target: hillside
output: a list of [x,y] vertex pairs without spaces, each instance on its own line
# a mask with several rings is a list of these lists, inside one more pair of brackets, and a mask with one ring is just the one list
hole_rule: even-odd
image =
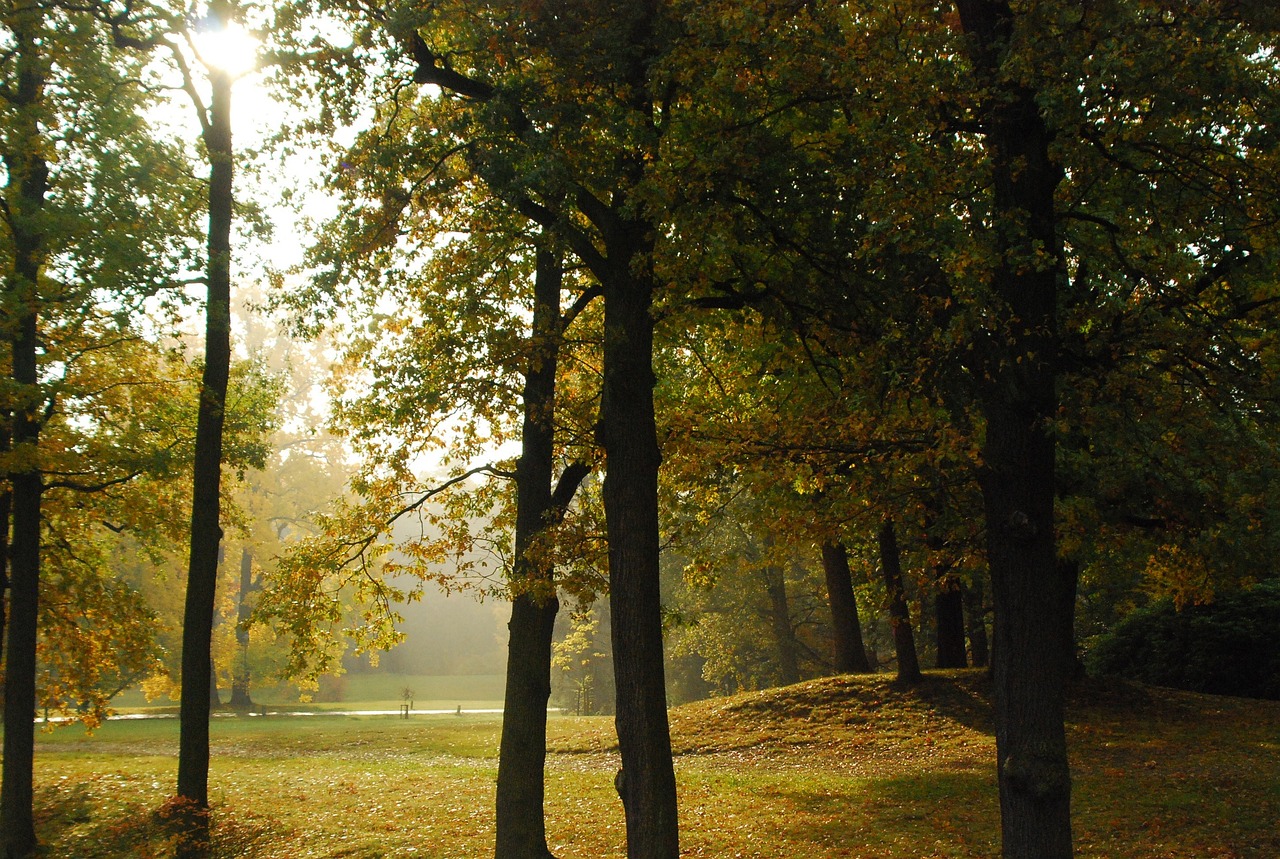
[[[671,711],[673,750],[685,777],[708,768],[724,775],[769,772],[806,771],[811,777],[806,790],[789,789],[790,803],[770,802],[764,810],[798,831],[807,825],[830,831],[822,845],[863,844],[859,851],[813,855],[982,855],[998,831],[994,735],[987,677],[982,671],[930,672],[919,687],[901,687],[885,675],[836,677],[680,706]],[[1078,856],[1275,859],[1280,853],[1280,703],[1199,695],[1111,680],[1085,680],[1070,689],[1068,736],[1073,769],[1075,830]],[[553,749],[567,754],[612,748],[611,726],[604,722],[555,739]],[[835,813],[841,803],[821,801],[844,794],[848,801],[840,821],[814,819]],[[918,846],[937,842],[936,854]],[[765,796],[776,788],[755,783]]]

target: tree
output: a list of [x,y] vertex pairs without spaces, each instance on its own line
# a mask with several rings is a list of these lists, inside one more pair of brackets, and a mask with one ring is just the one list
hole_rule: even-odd
[[[638,196],[660,134],[660,107],[649,76],[662,50],[666,22],[657,6],[581,9],[564,16],[517,4],[510,10],[524,16],[522,31],[509,31],[499,6],[488,20],[451,7],[438,7],[428,19],[387,22],[417,63],[415,81],[437,85],[454,96],[473,122],[471,166],[497,196],[558,237],[586,266],[600,285],[604,299],[602,391],[597,439],[607,458],[603,497],[608,534],[612,628],[618,702],[616,717],[624,774],[618,782],[625,809],[630,857],[673,857],[679,852],[676,797],[665,703],[659,589],[657,478],[660,459],[653,405],[653,302],[658,283],[652,262],[657,233]],[[448,59],[454,47],[477,59],[476,45],[493,45],[491,26],[503,32],[504,51],[472,75],[456,72]],[[509,72],[523,66],[542,74],[538,98],[525,104],[520,96],[535,94]],[[577,116],[610,116],[610,134],[577,122]],[[545,113],[553,134],[536,134],[537,116]],[[538,163],[554,165],[551,171],[533,170]]]
[[577,461],[566,468],[553,488],[552,478],[555,461],[555,387],[564,319],[560,311],[562,263],[551,249],[537,250],[532,328],[523,396],[522,450],[516,474],[516,514],[511,582],[512,608],[497,789],[497,827],[495,857],[551,857],[546,841],[544,806],[546,727],[555,618],[559,608],[553,571],[545,547],[537,545],[560,520],[591,466]]
[[834,668],[839,673],[869,673],[871,669],[867,658],[849,564],[848,552],[843,543],[824,541],[821,548],[830,608],[833,616]]
[[[139,336],[131,325],[142,299],[169,286],[187,258],[182,244],[189,230],[185,163],[176,151],[156,143],[142,116],[154,98],[139,86],[140,66],[112,48],[105,8],[41,4],[3,9],[6,48],[0,60],[4,169],[4,296],[2,317],[11,379],[4,396],[8,455],[4,470],[12,519],[7,546],[9,596],[5,654],[7,695],[3,787],[0,791],[0,831],[6,856],[25,856],[37,845],[32,818],[32,714],[35,708],[40,600],[46,428],[51,420],[83,409],[91,422],[95,392],[91,384],[84,400],[65,389],[60,376],[78,370],[88,356]],[[67,488],[93,488],[92,462],[71,469],[87,479],[83,483],[68,474]],[[127,481],[137,474],[126,469],[104,485]]]
[[[1255,339],[1275,298],[1266,280],[1274,244],[1254,203],[1271,197],[1274,159],[1256,131],[1268,123],[1254,109],[1274,71],[1257,35],[1209,5],[1181,13],[1140,3],[1109,3],[1105,14],[1060,3],[961,2],[956,17],[929,7],[851,8],[844,19],[778,5],[768,31],[782,39],[801,31],[813,47],[751,39],[758,21],[717,9],[700,18],[726,49],[697,70],[702,81],[738,75],[771,83],[734,90],[756,122],[744,122],[742,108],[706,114],[701,140],[718,140],[725,153],[761,152],[758,161],[726,154],[704,184],[694,170],[685,187],[729,187],[744,200],[739,218],[704,218],[703,248],[772,246],[775,255],[722,254],[721,273],[751,262],[752,282],[816,342],[838,337],[860,356],[880,353],[883,378],[919,384],[925,408],[941,407],[937,428],[983,444],[974,471],[982,486],[995,607],[1000,771],[1006,856],[1058,856],[1070,853],[1068,778],[1061,728],[1061,691],[1070,653],[1075,561],[1057,557],[1055,503],[1059,436],[1099,408],[1096,380],[1145,365],[1178,377],[1177,384],[1241,417],[1249,410],[1224,405],[1269,377]],[[796,261],[786,294],[758,274],[786,272],[785,260]],[[804,157],[789,161],[785,133],[808,142]],[[846,36],[842,48],[822,40],[832,32]],[[882,175],[909,176],[912,181],[885,183]],[[810,212],[836,213],[825,222]]]
[[902,570],[895,525],[893,519],[884,519],[877,533],[881,571],[888,597],[888,610],[893,633],[898,666],[897,675],[899,681],[905,683],[917,683],[922,680],[907,601],[905,597]]

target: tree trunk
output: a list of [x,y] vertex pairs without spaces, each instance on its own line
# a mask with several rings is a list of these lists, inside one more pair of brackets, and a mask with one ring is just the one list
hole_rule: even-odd
[[[6,628],[5,626],[8,610],[8,599],[10,582],[8,573],[10,553],[12,494],[11,488],[6,481],[4,486],[0,490],[0,665],[3,659]],[[12,410],[5,409],[0,415],[0,458],[11,452],[11,436],[9,430],[12,419]]]
[[[177,786],[180,833],[178,847],[179,859],[206,856],[208,841],[208,791],[210,698],[208,682],[212,669],[211,642],[220,540],[220,491],[224,414],[230,362],[230,236],[233,202],[233,156],[230,115],[231,77],[221,70],[210,70],[212,89],[208,124],[203,133],[211,167],[209,197],[208,258],[205,359],[197,417],[189,566],[184,614],[180,716],[180,737]],[[214,0],[209,9],[210,16],[225,26],[231,14],[227,0]]]
[[497,787],[495,859],[548,859],[544,811],[546,731],[553,632],[558,606],[553,569],[535,554],[538,536],[561,516],[590,468],[577,462],[566,469],[553,493],[551,485],[555,457],[554,422],[559,345],[562,268],[559,258],[549,251],[538,251],[530,358],[525,377],[522,452],[516,475],[517,504],[515,529],[514,566],[511,575],[512,609]]
[[878,542],[881,559],[881,569],[889,601],[890,622],[893,631],[898,668],[897,677],[900,682],[915,683],[922,679],[907,602],[905,596],[899,548],[896,539],[895,527],[892,519],[885,519],[878,534]]
[[1068,571],[1057,564],[1054,530],[1055,443],[1050,426],[1057,419],[1056,368],[1058,281],[1065,278],[1062,245],[1056,225],[1054,194],[1063,174],[1048,153],[1052,135],[1040,113],[1035,93],[1003,69],[1016,21],[1014,12],[1004,0],[956,0],[961,24],[968,37],[976,88],[989,91],[977,110],[990,162],[993,193],[991,216],[1001,257],[990,284],[995,328],[982,346],[979,398],[986,424],[981,477],[995,612],[994,673],[1003,856],[1007,859],[1069,859],[1073,854],[1070,820],[1070,778],[1064,729],[1067,611],[1075,587]]
[[230,706],[234,709],[249,709],[254,706],[250,694],[250,672],[248,664],[248,651],[249,639],[248,624],[251,614],[249,596],[254,588],[252,554],[246,545],[242,550],[237,608],[237,622],[235,634],[239,651],[238,664],[233,668]]
[[791,620],[789,603],[786,587],[784,570],[779,566],[768,564],[763,568],[762,573],[769,602],[769,617],[778,656],[779,668],[779,678],[783,686],[800,682],[797,642]]
[[834,668],[837,673],[869,673],[871,668],[867,658],[853,585],[847,550],[842,543],[824,542],[822,546],[822,558],[832,622],[834,645]]
[[37,846],[33,810],[34,721],[36,694],[42,483],[37,454],[41,431],[38,332],[39,280],[48,254],[44,227],[40,224],[48,192],[49,167],[37,148],[43,139],[37,115],[44,91],[46,73],[40,52],[40,35],[46,25],[39,5],[12,17],[13,44],[8,49],[17,65],[16,90],[6,94],[17,127],[8,139],[18,147],[3,153],[9,188],[17,191],[6,198],[13,256],[11,272],[4,285],[5,330],[10,344],[10,373],[16,397],[12,410],[12,460],[7,474],[11,495],[12,535],[9,550],[9,617],[6,625],[3,766],[0,776],[0,849],[6,859],[28,856]]
[[601,279],[605,297],[602,397],[598,439],[606,454],[607,469],[603,490],[608,546],[616,705],[616,724],[623,769],[616,783],[625,808],[628,859],[675,859],[679,856],[676,790],[666,707],[659,574],[658,474],[660,461],[654,409],[652,274],[632,271],[637,259],[647,265],[651,249],[644,226],[614,214],[607,276]]
[[984,597],[984,589],[981,581],[977,581],[962,590],[967,620],[967,633],[972,664],[976,668],[988,668],[990,655],[986,621],[986,609]]
[[1060,639],[1065,648],[1063,655],[1065,676],[1070,679],[1078,679],[1084,676],[1085,668],[1077,645],[1075,633],[1075,617],[1077,593],[1080,569],[1080,562],[1073,558],[1059,558],[1057,565],[1058,580],[1063,588],[1061,595],[1062,604],[1059,608]]
[[[13,509],[13,492],[6,480],[4,488],[0,490],[0,664],[4,664],[5,622],[9,615],[9,514]],[[13,411],[6,408],[0,415],[0,457],[6,456],[14,447],[9,435],[9,426],[13,419]]]
[[965,668],[968,664],[965,643],[965,629],[963,607],[963,596],[960,581],[943,576],[938,579],[938,592],[935,596],[935,621],[936,667],[941,669],[956,668]]

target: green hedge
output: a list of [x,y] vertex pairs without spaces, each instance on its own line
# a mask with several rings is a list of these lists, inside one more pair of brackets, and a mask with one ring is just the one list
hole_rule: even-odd
[[1152,684],[1198,692],[1280,700],[1280,582],[1266,582],[1246,591],[1221,595],[1213,604],[1176,609],[1171,601],[1160,601],[1131,614],[1094,645],[1086,660],[1091,673],[1117,675]]

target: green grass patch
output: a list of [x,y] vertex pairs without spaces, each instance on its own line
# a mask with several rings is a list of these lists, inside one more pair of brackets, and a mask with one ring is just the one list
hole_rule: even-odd
[[[998,813],[986,679],[975,672],[934,673],[917,689],[905,689],[881,678],[829,678],[782,689],[692,704],[671,711],[685,857],[985,859],[998,855]],[[215,719],[212,727],[215,858],[281,859],[297,857],[479,857],[491,854],[499,718],[477,716],[353,717],[325,716]],[[1126,685],[1081,686],[1071,709],[1076,854],[1083,859],[1270,859],[1280,855],[1280,764],[1274,749],[1280,733],[1280,704],[1198,696]],[[113,859],[170,855],[166,831],[154,814],[174,789],[177,721],[111,722],[89,737],[77,726],[40,735],[36,770],[39,829],[50,856]],[[618,761],[611,719],[556,717],[551,722],[546,784],[549,839],[559,859],[624,856],[623,814],[612,784]]]

